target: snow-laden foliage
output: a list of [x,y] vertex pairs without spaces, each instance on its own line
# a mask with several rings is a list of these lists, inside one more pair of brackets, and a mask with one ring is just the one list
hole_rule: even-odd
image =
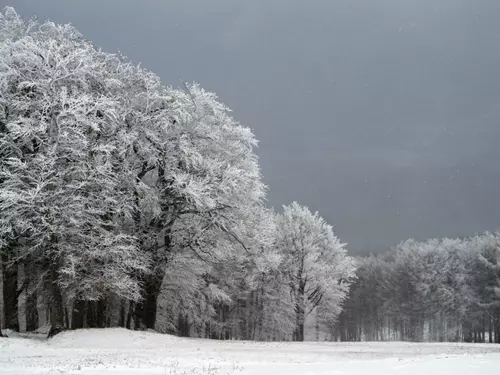
[[322,314],[320,318],[323,324],[333,325],[340,310],[341,303],[347,293],[349,283],[353,277],[355,268],[352,258],[348,257],[344,246],[334,234],[333,228],[329,225],[316,213],[312,213],[306,208],[294,202],[289,206],[285,206],[283,214],[278,216],[277,221],[276,246],[283,258],[282,265],[284,276],[289,287],[296,315],[295,340],[303,341],[305,319],[314,309],[319,308]]
[[0,326],[23,330],[39,328],[48,323],[58,328],[117,325],[221,339],[302,340],[312,323],[317,337],[345,340],[449,340],[500,341],[500,233],[486,233],[462,239],[407,240],[382,256],[352,260],[332,229],[319,215],[294,202],[278,215],[265,207],[265,192],[255,151],[258,143],[250,129],[238,123],[224,104],[197,84],[186,84],[178,89],[165,86],[157,75],[118,56],[98,50],[72,26],[23,19],[10,7],[0,13]]
[[[164,86],[157,75],[118,56],[98,50],[72,26],[21,19],[11,7],[0,13],[0,245],[5,295],[1,300],[8,327],[43,325],[48,322],[54,327],[76,328],[117,324],[131,328],[155,328],[180,334],[222,338],[287,339],[296,327],[297,307],[306,304],[304,316],[314,310],[326,325],[336,320],[354,266],[329,225],[295,203],[278,217],[264,206],[265,194],[256,153],[257,141],[250,129],[238,123],[215,95],[192,83],[177,89]],[[286,244],[292,237],[301,243],[304,256]],[[304,264],[301,279],[295,279],[300,258]],[[298,293],[298,282],[313,288]]]
[[16,244],[11,255],[16,262],[38,263],[46,271],[57,271],[57,281],[69,298],[80,297],[99,299],[105,293],[110,291],[127,298],[140,299],[139,283],[131,277],[132,272],[147,272],[148,259],[139,253],[135,237],[123,232],[123,217],[129,216],[128,193],[123,187],[124,166],[117,157],[113,137],[121,126],[118,93],[106,88],[107,67],[112,59],[119,65],[118,59],[96,51],[72,26],[55,24],[48,22],[38,26],[31,22],[23,24],[9,8],[1,19],[3,33],[0,48],[1,129],[0,134],[1,171],[0,210],[0,238],[5,242]]
[[496,233],[486,233],[468,238],[458,239],[431,239],[421,242],[412,239],[403,242],[383,256],[361,259],[357,274],[358,278],[352,287],[340,318],[336,333],[342,340],[358,340],[363,338],[371,340],[382,340],[393,339],[419,341],[500,341],[500,299],[496,292],[500,283],[500,235]]

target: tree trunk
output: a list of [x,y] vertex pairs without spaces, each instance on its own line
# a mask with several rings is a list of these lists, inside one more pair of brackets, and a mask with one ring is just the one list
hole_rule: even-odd
[[491,315],[489,315],[489,319],[488,332],[489,340],[488,340],[490,344],[493,343],[493,337],[492,322]]
[[305,282],[302,280],[300,280],[298,290],[297,296],[298,296],[295,306],[296,319],[295,336],[295,340],[300,342],[304,341],[304,331],[305,309],[305,303],[304,299],[305,291]]
[[51,328],[49,334],[50,338],[64,329],[64,322],[63,301],[61,291],[57,283],[58,276],[56,270],[52,269],[50,272],[50,278],[48,281],[46,289],[50,292],[49,315]]
[[346,319],[347,311],[345,310],[341,312],[339,318],[339,325],[338,323],[339,331],[339,338],[341,342],[343,342],[347,341],[346,328]]
[[255,308],[254,299],[254,291],[252,290],[250,294],[249,303],[249,313],[250,318],[248,319],[249,329],[249,335],[248,339],[254,340],[255,338],[255,325],[254,327],[255,317],[257,312]]
[[189,318],[187,314],[184,314],[179,312],[178,319],[178,335],[181,337],[189,337],[190,335],[190,329]]
[[4,268],[3,288],[4,304],[4,327],[11,329],[18,330],[17,311],[17,265],[14,265],[8,268]]
[[263,295],[264,291],[262,286],[261,293],[261,297],[259,301],[259,292],[256,292],[256,299],[255,306],[258,306],[257,311],[258,309],[258,319],[256,323],[257,325],[258,335],[258,339],[260,340],[264,340],[262,331],[263,329],[264,310],[263,303]]
[[210,322],[205,322],[205,338],[207,339],[211,338],[211,331]]
[[154,330],[155,328],[157,312],[157,306],[158,298],[160,293],[163,276],[151,276],[146,280],[144,290],[145,295],[143,300],[136,304],[135,312],[136,324],[136,328],[141,327]]
[[77,300],[74,303],[72,311],[72,320],[71,318],[72,323],[71,328],[74,329],[80,329],[84,327],[84,319],[85,305],[85,301]]
[[37,301],[37,297],[36,293],[29,293],[26,304],[26,314],[27,322],[26,320],[27,327],[27,331],[32,332],[30,331],[34,331],[39,327],[38,324],[38,320]]
[[47,309],[47,305],[45,299],[44,292],[46,291],[39,291],[37,294],[36,301],[36,305],[38,320],[38,328],[42,328],[48,324]]
[[4,281],[3,283],[4,278],[3,265],[3,261],[0,256],[0,337],[2,337],[2,329],[5,329],[5,320],[4,295],[3,291],[4,287]]
[[230,309],[228,305],[226,305],[223,311],[224,320],[225,340],[229,340],[231,337],[231,333],[230,324],[227,324],[230,313]]
[[315,316],[316,322],[315,320],[316,341],[319,341],[320,337],[319,328],[319,318],[318,307],[317,307],[315,312]]
[[106,325],[106,320],[107,314],[106,316],[108,306],[105,299],[103,299],[96,302],[96,313],[97,327],[100,328],[104,328]]
[[86,301],[86,306],[87,316],[86,323],[87,327],[92,328],[96,328],[98,327],[97,308],[97,303],[94,301]]
[[120,308],[119,323],[119,327],[126,327],[125,308],[125,302],[123,299],[120,304]]
[[26,289],[27,279],[25,274],[25,270],[24,263],[19,263],[17,267],[18,267],[17,278],[17,293],[18,297],[17,302],[18,315],[17,313],[18,320],[19,332],[24,334],[27,330],[26,307],[27,297],[27,293]]
[[248,312],[246,300],[243,299],[239,301],[239,310],[238,308],[239,316],[239,333],[238,338],[242,340],[247,340],[248,338],[248,334],[247,330],[248,326]]
[[71,326],[71,321],[68,306],[66,305],[67,306],[63,306],[63,315],[64,327],[69,329]]
[[133,321],[133,315],[135,308],[135,303],[131,301],[130,300],[127,315],[126,324],[126,328],[128,329],[132,329],[136,328],[131,326],[133,325],[135,326],[135,321]]
[[499,344],[500,344],[500,308],[497,313],[496,324],[495,332],[495,336],[496,340],[494,341]]

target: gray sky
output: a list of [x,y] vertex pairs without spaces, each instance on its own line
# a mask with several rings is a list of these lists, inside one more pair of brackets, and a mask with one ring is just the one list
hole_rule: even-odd
[[260,142],[259,153],[264,180],[270,186],[269,205],[280,206],[295,200],[317,211],[336,227],[337,234],[353,253],[383,250],[409,237],[461,236],[498,228],[500,220],[500,0],[172,0],[80,0],[0,0],[0,6],[11,5],[25,17],[36,15],[41,19],[73,24],[89,39],[108,52],[119,51],[160,75],[166,84],[178,86],[184,81],[197,81],[205,88],[216,92],[224,103],[233,108],[235,117],[253,129]]

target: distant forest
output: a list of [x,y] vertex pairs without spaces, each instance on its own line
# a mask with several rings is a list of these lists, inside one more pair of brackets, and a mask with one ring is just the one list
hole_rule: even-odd
[[380,256],[352,258],[332,228],[320,215],[293,201],[278,213],[266,206],[267,187],[263,184],[256,151],[258,143],[250,129],[238,123],[215,95],[192,83],[176,89],[163,84],[158,76],[118,55],[99,51],[72,26],[22,19],[11,7],[0,13],[0,325],[6,334],[10,331],[55,333],[67,329],[117,327],[215,339],[262,340],[326,340],[339,341],[382,340],[500,342],[500,233],[486,233],[462,239],[407,240]]

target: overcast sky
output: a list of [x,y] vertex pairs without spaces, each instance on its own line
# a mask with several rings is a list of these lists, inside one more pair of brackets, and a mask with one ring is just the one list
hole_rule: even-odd
[[265,181],[269,188],[269,205],[277,207],[295,200],[317,211],[335,226],[337,234],[353,253],[384,250],[409,237],[463,236],[500,227],[500,0],[291,0],[121,0],[0,0],[1,6],[12,5],[23,16],[74,24],[94,44],[110,52],[119,51],[158,74],[167,85],[179,86],[182,81],[198,81],[204,88],[216,92],[224,103],[232,107],[236,118],[253,129],[260,142],[258,152]]

